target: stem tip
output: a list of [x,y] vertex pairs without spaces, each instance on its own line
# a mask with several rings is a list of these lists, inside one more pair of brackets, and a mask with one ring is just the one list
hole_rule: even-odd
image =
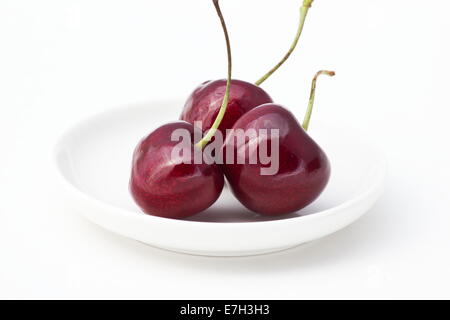
[[307,111],[304,118],[302,126],[305,131],[307,131],[308,130],[311,116],[315,98],[315,94],[317,78],[321,75],[323,74],[332,77],[336,74],[335,73],[334,71],[325,70],[321,70],[317,72],[313,78],[311,86],[310,96]]

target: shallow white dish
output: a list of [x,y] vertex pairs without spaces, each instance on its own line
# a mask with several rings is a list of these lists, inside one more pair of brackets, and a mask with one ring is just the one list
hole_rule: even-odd
[[315,202],[298,213],[276,218],[261,217],[246,210],[225,188],[219,200],[208,210],[187,220],[175,220],[146,215],[135,205],[128,191],[128,184],[132,153],[138,141],[161,124],[177,119],[181,104],[167,101],[127,106],[111,110],[87,119],[66,132],[60,139],[55,150],[56,165],[67,191],[73,198],[74,203],[89,220],[111,231],[160,248],[186,253],[219,256],[234,256],[267,253],[285,249],[326,236],[352,223],[371,208],[381,193],[386,169],[385,160],[378,148],[354,131],[322,124],[311,130],[310,134],[322,147],[330,158],[332,173],[330,181],[325,191]]

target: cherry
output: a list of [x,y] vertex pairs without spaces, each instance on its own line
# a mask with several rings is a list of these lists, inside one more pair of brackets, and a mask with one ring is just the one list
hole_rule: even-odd
[[[205,210],[217,200],[221,193],[224,183],[223,173],[217,164],[205,154],[202,153],[202,148],[211,140],[220,124],[227,108],[231,82],[231,48],[225,23],[218,4],[218,0],[213,0],[217,13],[220,18],[226,41],[228,60],[228,77],[221,107],[218,111],[218,115],[207,134],[198,143],[195,139],[195,130],[192,124],[182,121],[166,124],[160,127],[139,142],[133,154],[132,169],[130,184],[130,191],[135,201],[145,213],[168,218],[184,218]],[[188,148],[189,152],[177,152],[180,142],[172,140],[175,130],[184,130],[189,134]],[[203,160],[197,162],[195,158],[199,153]]]
[[[307,13],[312,4],[313,0],[304,0],[300,10],[300,20],[298,29],[292,45],[281,61],[268,72],[253,84],[242,80],[233,79],[231,83],[231,91],[227,111],[218,129],[225,135],[225,129],[230,129],[233,125],[241,116],[259,105],[274,102],[268,93],[259,87],[267,79],[286,61],[294,50],[298,42],[302,32]],[[201,121],[203,131],[209,130],[217,116],[221,105],[221,99],[225,93],[226,80],[215,80],[213,81],[205,81],[192,92],[188,98],[182,111],[180,119],[188,122],[194,124],[195,121]]]
[[[201,121],[202,125],[202,130],[207,130],[211,128],[213,123],[217,116],[221,105],[221,99],[225,93],[226,80],[222,80],[206,81],[196,88],[191,94],[187,100],[181,115],[181,119],[193,124],[196,121]],[[270,96],[261,88],[251,83],[240,80],[233,79],[231,85],[230,96],[226,114],[223,119],[219,128],[225,135],[225,130],[231,128],[236,121],[245,113],[261,104],[273,102]]]
[[[229,147],[233,149],[233,155],[238,155],[238,150],[245,151],[244,164],[238,164],[235,156],[234,163],[225,162],[223,170],[234,194],[241,203],[250,210],[265,215],[278,215],[293,212],[301,209],[316,199],[326,186],[330,175],[330,165],[326,155],[320,147],[306,132],[308,128],[314,101],[317,77],[322,73],[333,77],[334,71],[319,71],[313,79],[312,84],[308,109],[302,127],[292,113],[280,105],[271,103],[262,105],[249,111],[234,124],[233,130],[241,129],[245,131],[252,129],[258,130],[263,129],[279,129],[278,136],[267,135],[269,150],[273,157],[274,152],[279,151],[278,171],[272,175],[261,175],[261,169],[269,167],[260,160],[251,165],[250,156],[250,145],[258,145],[254,152],[258,152],[264,139],[250,137],[240,145],[236,143],[232,134],[228,134],[223,147],[223,153],[227,155]],[[279,147],[275,150],[271,149],[271,139],[279,138]]]
[[188,159],[178,159],[187,161],[174,164],[172,149],[180,142],[171,140],[172,133],[178,129],[184,129],[190,132],[192,141],[194,141],[194,126],[186,122],[178,121],[161,126],[146,137],[138,144],[133,155],[132,172],[130,183],[130,190],[134,199],[144,212],[154,215],[170,218],[184,218],[205,210],[217,200],[223,188],[224,182],[223,174],[216,164],[209,165],[205,163],[194,164],[194,158],[195,152],[202,152],[193,145]]

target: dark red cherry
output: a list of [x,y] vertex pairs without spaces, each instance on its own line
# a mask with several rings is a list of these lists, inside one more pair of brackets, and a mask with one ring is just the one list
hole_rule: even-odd
[[[202,121],[202,131],[210,129],[216,118],[219,112],[225,92],[226,86],[226,79],[221,80],[207,81],[203,83],[194,90],[189,97],[186,102],[180,118],[185,121],[194,124],[195,121]],[[231,128],[236,121],[244,114],[254,108],[262,104],[273,102],[270,96],[261,88],[251,83],[235,79],[231,81],[230,94],[226,113],[218,129],[224,134],[226,129]]]
[[188,163],[181,163],[174,161],[172,151],[180,142],[171,140],[172,133],[177,129],[186,129],[191,135],[191,141],[193,142],[194,127],[190,124],[183,121],[178,121],[161,126],[139,142],[133,154],[132,171],[130,182],[130,190],[134,199],[144,212],[153,215],[169,218],[183,218],[193,215],[210,207],[219,197],[223,188],[224,182],[223,174],[216,164],[207,164],[203,160],[201,164],[194,164],[194,152],[202,152],[191,144],[191,153],[179,152],[180,157],[187,157]]
[[229,134],[224,145],[224,154],[226,155],[230,148],[237,154],[238,149],[246,150],[243,164],[237,164],[236,157],[233,165],[226,162],[223,166],[224,172],[234,194],[243,205],[254,212],[266,215],[278,215],[293,212],[303,208],[316,199],[324,189],[329,179],[330,173],[330,164],[324,152],[306,132],[301,126],[292,113],[280,105],[274,104],[265,104],[246,113],[234,124],[233,129],[256,129],[256,133],[261,129],[267,129],[269,151],[269,155],[273,157],[275,150],[270,148],[272,139],[277,138],[270,135],[270,129],[279,129],[279,165],[277,173],[273,175],[261,175],[261,168],[269,168],[269,164],[263,166],[259,158],[256,164],[250,164],[249,155],[250,145],[256,143],[258,152],[261,144],[264,139],[250,138],[239,148],[238,143],[232,143],[233,136]]

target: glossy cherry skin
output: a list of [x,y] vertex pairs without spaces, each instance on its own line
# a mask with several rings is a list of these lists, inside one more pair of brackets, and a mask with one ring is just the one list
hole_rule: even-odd
[[178,121],[161,126],[139,142],[133,154],[132,171],[130,182],[130,191],[135,201],[145,213],[168,218],[184,218],[200,212],[211,206],[220,196],[224,183],[224,178],[220,168],[215,164],[208,165],[204,162],[200,164],[194,164],[194,152],[201,152],[191,144],[192,150],[191,155],[185,155],[191,159],[191,163],[174,163],[172,156],[172,151],[179,141],[171,141],[171,135],[175,129],[185,129],[189,131],[193,140],[194,127],[189,123],[182,121]]
[[[256,142],[251,139],[245,143],[245,164],[223,164],[223,170],[234,194],[243,205],[254,212],[266,215],[279,215],[297,211],[308,205],[318,197],[327,184],[330,174],[330,164],[324,152],[303,129],[292,113],[280,105],[274,104],[264,104],[246,113],[234,124],[233,129],[279,129],[279,171],[274,175],[261,175],[260,169],[271,165],[262,165],[259,160],[256,164],[249,164],[248,144]],[[229,135],[223,146],[223,151],[225,155],[228,148],[233,148],[235,153],[237,146],[230,142],[231,136]],[[269,152],[273,152],[269,146]]]
[[[181,119],[194,125],[194,121],[202,121],[202,131],[207,131],[213,124],[220,109],[225,92],[226,86],[226,79],[221,80],[207,81],[203,83],[193,91],[187,100],[181,115]],[[231,128],[236,121],[244,114],[254,108],[262,104],[273,102],[270,96],[261,88],[251,83],[234,79],[231,81],[230,94],[226,113],[219,127],[223,135],[225,135],[225,130]]]

